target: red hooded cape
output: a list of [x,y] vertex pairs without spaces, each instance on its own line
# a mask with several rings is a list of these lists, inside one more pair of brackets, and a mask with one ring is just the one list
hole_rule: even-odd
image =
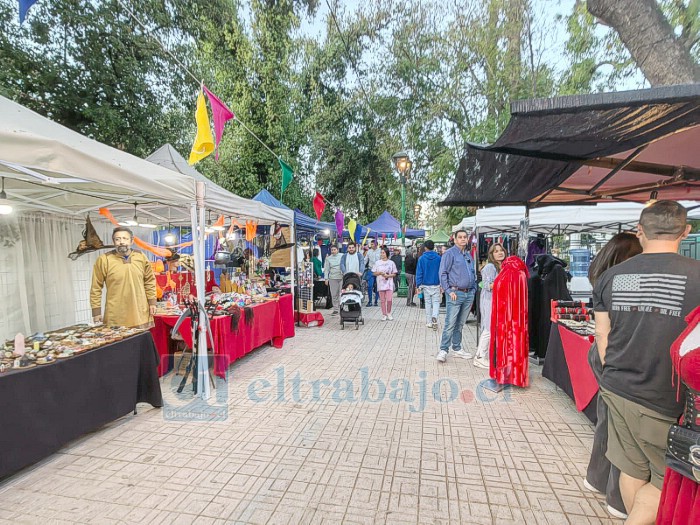
[[[657,525],[692,525],[700,523],[700,484],[667,467],[656,521]],[[686,340],[697,342],[697,338],[691,339],[693,333],[697,334],[700,326],[700,306],[697,306],[685,319],[689,325],[671,346],[671,357],[674,363],[674,368],[684,382],[691,388],[697,390],[700,386],[700,359],[697,355],[700,347],[695,348],[690,344],[690,351],[683,356],[679,355],[681,346]],[[679,380],[678,376],[675,380]]]
[[527,288],[528,272],[524,262],[517,257],[512,256],[505,259],[500,272],[494,282],[493,288],[490,354],[490,377],[500,384],[509,384],[526,388],[529,384],[529,345],[528,322],[528,301]]

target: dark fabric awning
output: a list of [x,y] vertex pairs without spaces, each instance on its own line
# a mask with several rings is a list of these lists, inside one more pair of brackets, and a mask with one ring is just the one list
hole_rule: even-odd
[[647,201],[652,191],[657,191],[659,199],[700,199],[700,83],[634,91],[518,101],[511,104],[511,120],[501,137],[491,146],[468,144],[449,194],[441,204],[462,206],[528,203],[532,205],[601,202],[613,200]]

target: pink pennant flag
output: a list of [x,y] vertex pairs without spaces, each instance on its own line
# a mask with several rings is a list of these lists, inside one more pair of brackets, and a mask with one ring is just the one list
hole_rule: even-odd
[[205,86],[202,87],[209,100],[213,116],[216,148],[215,155],[217,161],[219,157],[219,149],[218,149],[223,133],[224,127],[227,121],[235,118],[234,113],[214,94]]

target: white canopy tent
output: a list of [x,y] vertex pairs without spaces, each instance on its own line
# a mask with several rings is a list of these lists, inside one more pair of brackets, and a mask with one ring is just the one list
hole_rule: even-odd
[[[278,221],[293,223],[293,212],[274,208],[236,196],[203,177],[193,169],[187,174],[160,166],[90,139],[5,98],[0,96],[0,174],[4,178],[7,195],[19,213],[35,211],[47,212],[64,217],[81,217],[102,207],[109,207],[118,219],[120,214],[130,219],[134,212],[134,203],[138,203],[138,213],[157,219],[163,224],[169,222],[191,224],[196,242],[193,247],[197,263],[196,282],[200,302],[204,304],[204,236],[199,225],[205,225],[205,208],[229,216],[256,220],[263,225]],[[209,397],[209,382],[204,375],[208,369],[206,353],[206,334],[203,330],[200,334],[200,383],[203,397]],[[204,327],[204,318],[199,325]]]
[[[553,206],[530,209],[529,214],[529,232],[550,235],[593,232],[600,233],[615,233],[635,228],[644,205],[633,203],[604,203],[591,206]],[[453,232],[461,228],[470,231],[475,228],[481,233],[519,233],[521,220],[526,216],[525,206],[504,206],[478,209],[475,216],[465,218],[457,225],[453,227]],[[700,217],[700,208],[691,209],[698,203],[682,200],[683,205],[690,209],[688,218]]]

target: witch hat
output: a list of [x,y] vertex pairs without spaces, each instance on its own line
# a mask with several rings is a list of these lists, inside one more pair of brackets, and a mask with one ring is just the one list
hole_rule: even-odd
[[86,223],[85,228],[82,233],[83,237],[76,250],[68,255],[71,260],[75,260],[82,255],[101,249],[112,248],[115,246],[111,245],[104,245],[92,224],[89,215],[86,218]]

